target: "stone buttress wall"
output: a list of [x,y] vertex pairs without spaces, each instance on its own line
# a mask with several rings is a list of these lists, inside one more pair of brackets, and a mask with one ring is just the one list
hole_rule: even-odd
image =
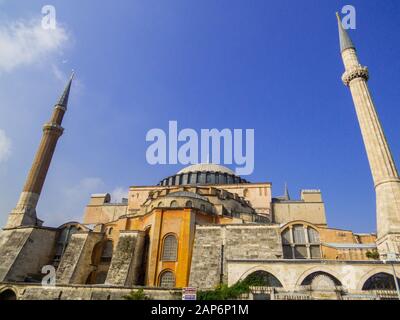
[[66,284],[85,284],[88,276],[93,269],[92,262],[92,255],[95,245],[103,240],[103,233],[87,232],[80,232],[72,235],[71,239],[61,259],[56,275],[57,283]]
[[189,282],[189,286],[201,288],[214,288],[220,283],[221,275],[222,243],[223,245],[222,232],[222,228],[218,226],[208,226],[204,227],[196,226],[195,237],[192,256],[191,267]]
[[29,274],[40,274],[43,266],[51,263],[54,256],[55,244],[57,233],[55,229],[35,227],[25,227],[13,229],[3,230],[0,234],[0,281],[23,281]]
[[137,284],[142,267],[142,262],[144,245],[145,233],[140,231],[121,231],[116,249],[114,251],[110,266],[105,283],[109,285],[122,286],[131,286]]

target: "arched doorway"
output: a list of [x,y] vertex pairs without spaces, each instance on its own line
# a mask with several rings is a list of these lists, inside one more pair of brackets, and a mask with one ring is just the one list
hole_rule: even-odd
[[[377,290],[396,290],[396,284],[395,286],[394,276],[388,273],[381,272],[374,275],[367,279],[363,286],[362,290],[364,291]],[[400,284],[400,280],[398,277],[398,281]]]
[[0,301],[15,300],[17,300],[17,297],[15,292],[11,289],[6,289],[0,293]]
[[110,239],[100,242],[95,245],[92,251],[91,261],[91,265],[95,268],[87,277],[86,284],[104,284],[107,277],[108,272],[111,262],[113,254],[113,241]]

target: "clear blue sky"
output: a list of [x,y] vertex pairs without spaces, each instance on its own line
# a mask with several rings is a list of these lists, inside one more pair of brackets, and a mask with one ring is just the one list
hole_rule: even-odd
[[[67,75],[73,67],[78,75],[64,122],[65,132],[58,144],[39,205],[38,214],[49,225],[59,225],[65,220],[80,219],[91,192],[112,192],[119,194],[131,185],[151,185],[178,170],[181,166],[149,166],[145,157],[147,131],[153,128],[167,128],[168,120],[177,120],[180,128],[255,128],[255,172],[247,180],[272,182],[274,196],[280,195],[287,180],[292,197],[298,198],[300,189],[318,188],[323,191],[329,226],[364,232],[375,232],[375,202],[372,180],[350,93],[341,82],[343,67],[340,57],[335,13],[349,2],[345,1],[186,0],[98,1],[50,1],[57,11],[57,20],[64,33],[60,35],[56,49],[47,43],[34,51],[35,56],[18,58],[15,54],[0,66],[0,128],[11,146],[0,164],[0,223],[4,224],[8,213],[15,205],[41,136],[41,126],[49,117],[54,103],[61,92]],[[358,49],[360,61],[371,69],[370,87],[396,162],[400,163],[399,119],[400,83],[400,2],[396,0],[352,0],[357,12],[357,30],[350,33]],[[20,39],[4,36],[16,21],[23,22],[28,30],[40,22],[42,6],[49,3],[44,1],[0,0],[0,42],[18,48]]]

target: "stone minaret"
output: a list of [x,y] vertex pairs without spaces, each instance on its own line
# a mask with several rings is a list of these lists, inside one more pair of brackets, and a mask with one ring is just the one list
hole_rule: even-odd
[[343,83],[350,88],[368,158],[376,192],[377,232],[378,238],[377,243],[380,254],[384,257],[388,249],[392,252],[400,253],[400,179],[391,153],[375,108],[367,83],[369,76],[368,68],[360,64],[357,56],[356,49],[342,24],[339,14],[337,14],[339,29],[341,53],[345,68],[345,71],[342,77]]
[[6,228],[13,228],[21,226],[40,226],[43,222],[36,217],[36,208],[40,195],[49,167],[58,140],[64,130],[61,126],[64,115],[67,109],[68,100],[73,77],[73,72],[66,86],[63,93],[56,104],[50,121],[43,126],[43,134],[35,157],[16,207],[12,211],[9,216]]

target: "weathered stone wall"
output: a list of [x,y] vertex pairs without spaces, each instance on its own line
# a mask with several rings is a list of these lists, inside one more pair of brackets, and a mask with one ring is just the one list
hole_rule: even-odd
[[191,271],[189,283],[192,286],[202,288],[214,288],[222,281],[227,283],[227,260],[236,259],[240,260],[247,259],[275,259],[282,258],[282,247],[279,226],[251,225],[227,225],[223,226],[196,226],[196,231],[191,266]]
[[0,268],[0,281],[23,281],[28,274],[40,274],[43,266],[51,263],[54,256],[55,244],[57,233],[55,229],[36,227],[22,227],[22,228],[3,230],[0,234],[0,255],[1,259]]
[[86,280],[91,271],[93,271],[93,267],[91,264],[93,250],[96,244],[100,242],[103,238],[103,233],[87,232],[80,232],[72,235],[71,239],[60,262],[56,275],[57,283],[68,284],[82,284],[86,283]]
[[285,224],[293,221],[300,220],[308,222],[316,225],[320,225],[324,226],[327,224],[325,211],[325,207],[323,202],[313,202],[289,201],[287,202],[276,202],[272,204],[273,222],[279,224]]
[[213,288],[220,283],[221,273],[221,257],[223,240],[222,237],[222,227],[216,226],[211,226],[203,227],[197,226],[196,231],[193,250],[190,275],[189,282],[189,286],[205,288]]
[[[139,287],[121,288],[110,286],[103,286],[99,287],[86,285],[70,285],[66,286],[62,285],[58,285],[55,287],[45,287],[35,284],[0,283],[0,293],[6,289],[10,289],[15,292],[18,300],[122,300],[124,296],[129,294],[133,290],[141,289]],[[163,289],[142,287],[145,294],[154,300],[182,300],[181,289]]]
[[141,267],[143,255],[145,233],[138,231],[121,231],[116,249],[114,251],[107,277],[106,284],[120,286],[129,286],[137,284]]
[[282,250],[282,246],[279,226],[242,225],[240,226],[227,226],[225,238],[226,238],[225,253],[226,251],[225,257],[227,260],[232,259],[273,259],[282,258],[283,255]]

